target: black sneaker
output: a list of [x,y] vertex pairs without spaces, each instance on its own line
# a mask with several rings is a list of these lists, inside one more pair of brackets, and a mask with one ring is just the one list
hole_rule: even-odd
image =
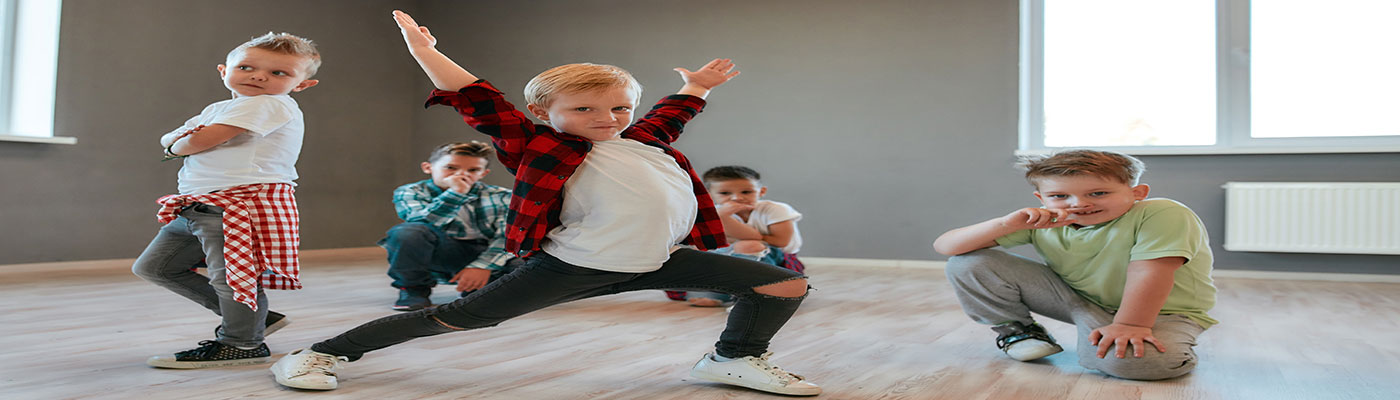
[[147,360],[147,365],[163,368],[190,369],[258,364],[269,362],[271,354],[266,344],[261,344],[255,349],[245,350],[223,344],[213,340],[200,341],[198,348],[180,352],[170,355],[154,356]]
[[1020,361],[1031,361],[1064,351],[1044,328],[1039,323],[1033,323],[1028,326],[1018,322],[1012,322],[992,327],[999,335],[996,340],[998,347],[1013,359]]
[[[281,329],[290,323],[290,319],[283,314],[272,311],[268,311],[264,325],[264,337],[265,337]],[[223,324],[217,326],[214,332],[216,338],[220,336],[223,328]]]
[[430,298],[432,287],[406,287],[400,288],[398,301],[391,308],[398,311],[413,311],[422,309],[432,305]]

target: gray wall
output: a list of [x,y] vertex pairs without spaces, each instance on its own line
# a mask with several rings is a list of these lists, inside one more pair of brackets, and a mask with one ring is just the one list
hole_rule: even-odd
[[[1016,143],[1017,87],[1017,2],[1012,0],[870,1],[713,1],[704,3],[552,0],[548,1],[400,2],[439,37],[442,52],[503,89],[517,103],[524,83],[537,72],[570,61],[616,64],[631,70],[644,86],[643,103],[651,103],[681,86],[673,67],[694,68],[716,57],[734,58],[744,74],[712,93],[710,106],[692,123],[678,145],[701,169],[724,164],[746,164],[763,172],[770,198],[791,203],[803,213],[804,256],[941,260],[928,245],[941,232],[1035,204],[1029,188],[1011,166]],[[174,166],[150,162],[155,136],[222,94],[211,67],[240,36],[270,29],[290,30],[319,40],[327,56],[322,85],[297,96],[308,116],[310,133],[300,166],[305,249],[370,245],[394,219],[386,200],[391,187],[419,176],[414,165],[430,147],[447,140],[482,139],[447,108],[418,109],[430,85],[404,53],[387,15],[388,7],[369,2],[293,1],[274,3],[314,17],[250,24],[216,2],[146,1],[176,27],[150,25],[134,2],[67,1],[60,76],[60,133],[81,138],[78,146],[0,144],[0,177],[37,195],[0,209],[5,250],[0,263],[133,257],[153,233],[150,199],[174,189]],[[1175,198],[1194,208],[1205,220],[1216,244],[1217,268],[1396,274],[1400,256],[1233,253],[1217,247],[1223,236],[1223,181],[1400,181],[1400,158],[1393,154],[1340,155],[1144,156],[1154,195]],[[113,47],[133,53],[122,69],[103,68]],[[107,229],[49,229],[121,220]],[[163,97],[132,102],[119,93],[163,93]],[[510,176],[498,167],[488,182],[509,186]],[[153,58],[163,60],[159,82],[149,77]],[[76,199],[76,195],[104,193],[104,203]],[[123,37],[161,42],[125,45]],[[197,48],[161,53],[194,41]],[[112,74],[124,74],[126,83],[114,86]]]
[[392,188],[406,177],[403,167],[412,167],[410,147],[417,96],[404,89],[416,85],[413,61],[401,52],[402,43],[392,26],[383,26],[389,12],[376,2],[323,0],[229,2],[160,0],[65,0],[59,56],[56,134],[78,138],[78,145],[0,143],[0,181],[5,193],[0,211],[0,264],[135,257],[156,233],[155,198],[175,191],[179,162],[160,163],[159,137],[201,111],[206,104],[230,97],[215,68],[230,49],[252,36],[271,31],[286,31],[316,40],[324,57],[319,86],[295,95],[306,115],[308,132],[298,165],[303,247],[309,249],[371,245],[396,218],[386,205]]

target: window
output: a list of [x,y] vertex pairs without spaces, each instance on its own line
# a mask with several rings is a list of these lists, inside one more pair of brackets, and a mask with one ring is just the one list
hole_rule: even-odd
[[0,140],[51,143],[75,143],[76,139],[69,137],[55,137],[53,130],[57,53],[61,2],[56,0],[0,0]]
[[1400,2],[1389,0],[1272,0],[1251,2],[1247,0],[1022,0],[1021,152],[1042,152],[1064,147],[1093,147],[1141,154],[1344,152],[1400,152],[1400,118],[1391,117],[1400,106],[1400,53],[1393,51],[1400,29],[1388,19],[1400,13]]

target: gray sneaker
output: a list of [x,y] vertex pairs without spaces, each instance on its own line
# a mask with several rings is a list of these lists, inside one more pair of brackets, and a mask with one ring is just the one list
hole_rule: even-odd
[[432,287],[406,287],[400,288],[398,301],[392,306],[392,310],[403,311],[414,311],[432,306],[432,303],[429,297],[432,291]]

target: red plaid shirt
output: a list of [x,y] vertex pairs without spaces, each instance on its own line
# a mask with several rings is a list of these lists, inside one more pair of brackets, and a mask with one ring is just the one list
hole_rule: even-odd
[[209,194],[191,195],[166,195],[156,201],[161,205],[156,218],[162,225],[175,219],[181,210],[196,202],[223,208],[224,258],[227,272],[226,281],[234,290],[234,299],[257,311],[256,290],[259,285],[268,289],[291,290],[300,289],[298,256],[299,242],[299,217],[291,184],[246,184]]
[[[453,106],[469,125],[492,138],[502,164],[516,176],[508,219],[507,250],[522,256],[538,250],[547,233],[561,224],[559,216],[562,209],[564,184],[573,174],[592,148],[592,142],[587,139],[558,131],[547,125],[535,124],[504,98],[502,92],[483,79],[456,91],[433,90],[424,107],[439,104]],[[689,235],[682,243],[706,250],[727,246],[722,224],[704,185],[685,156],[669,145],[678,138],[684,125],[704,108],[705,101],[695,96],[673,95],[659,101],[650,112],[623,131],[621,137],[659,148],[676,160],[677,164],[690,175],[698,209],[695,223]]]

